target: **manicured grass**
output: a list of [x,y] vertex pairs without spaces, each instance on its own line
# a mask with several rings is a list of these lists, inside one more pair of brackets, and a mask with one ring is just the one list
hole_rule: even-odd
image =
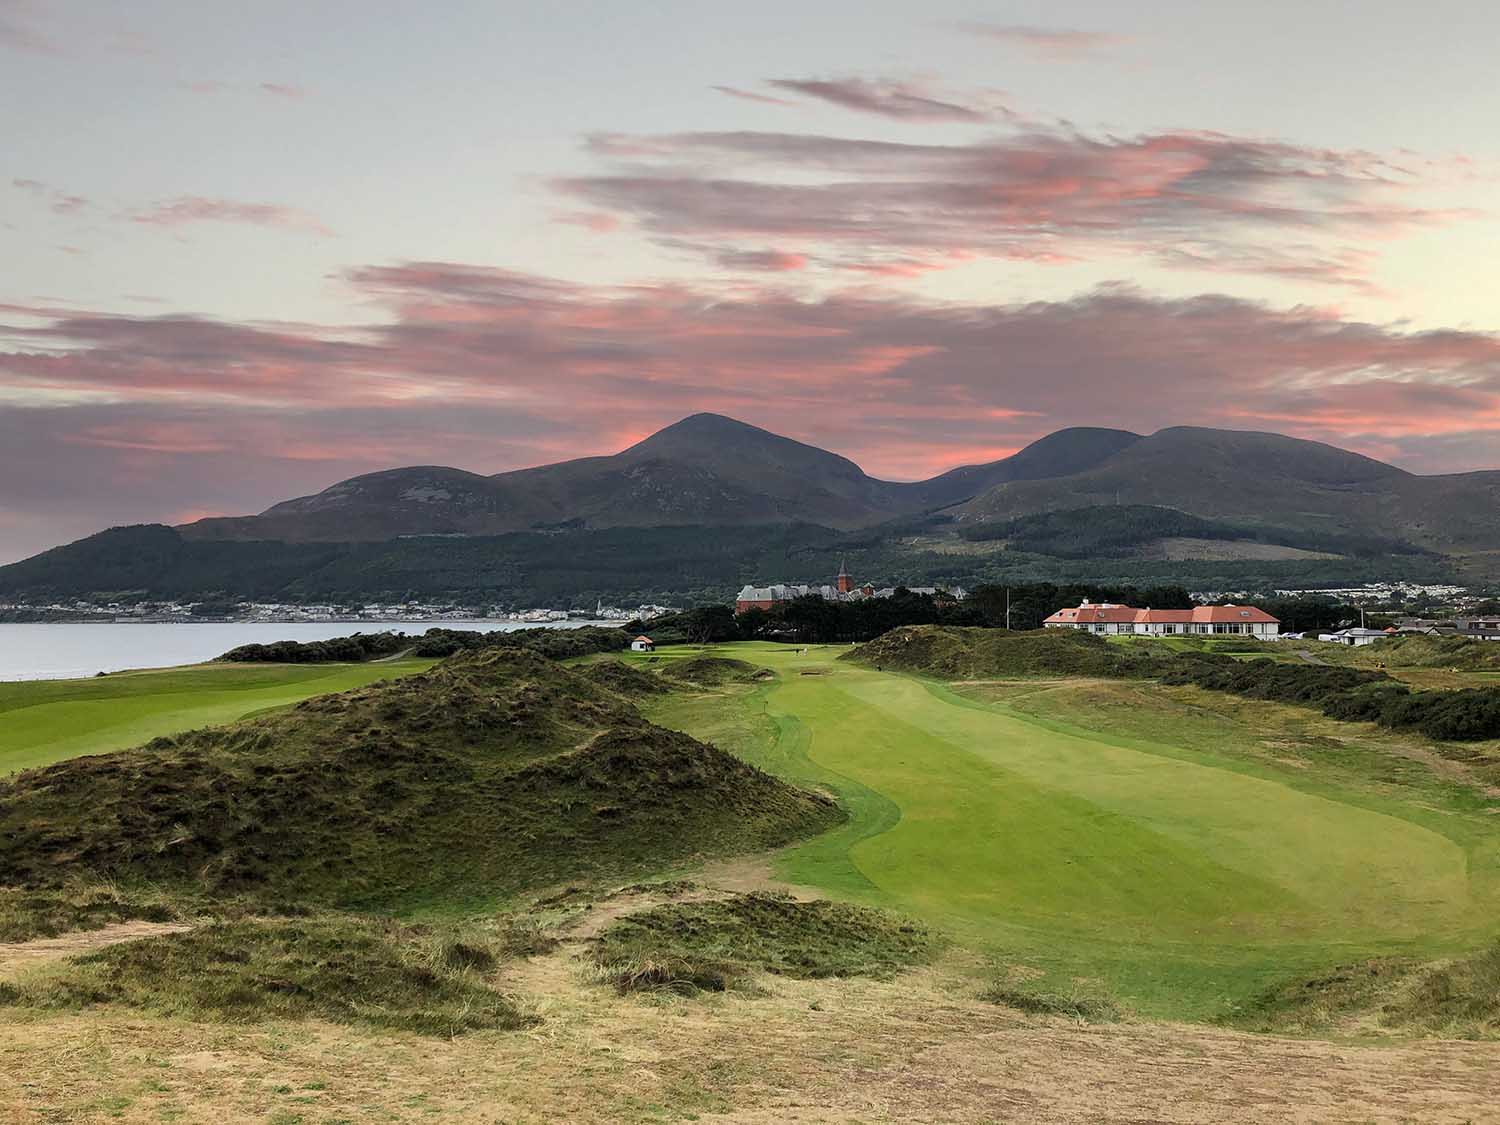
[[726,746],[773,772],[836,789],[853,817],[847,826],[781,853],[779,875],[843,897],[921,917],[1006,962],[1045,974],[1034,986],[1067,995],[1080,978],[1148,1015],[1211,1016],[1302,970],[1385,953],[1444,955],[1475,948],[1495,932],[1500,870],[1492,818],[1472,789],[1435,784],[1416,792],[1364,780],[1358,771],[1308,771],[1219,752],[1212,739],[1198,737],[1199,716],[1187,705],[1168,710],[1149,730],[1117,735],[1099,714],[1069,724],[1067,709],[1042,717],[929,682],[834,661],[843,649],[734,645],[719,651],[772,668],[780,675],[775,685],[718,689],[711,697],[676,697],[646,705],[654,717]]
[[139,745],[154,737],[193,728],[230,722],[254,713],[285,706],[315,695],[341,691],[428,669],[435,661],[426,658],[362,664],[270,665],[210,664],[173,669],[123,673],[81,680],[0,682],[0,775],[76,757]]

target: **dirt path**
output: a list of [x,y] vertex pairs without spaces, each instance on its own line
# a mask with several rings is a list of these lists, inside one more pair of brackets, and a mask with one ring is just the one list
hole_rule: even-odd
[[1306,663],[1321,666],[1328,666],[1328,662],[1319,657],[1307,650],[1297,650],[1297,656]]
[[193,927],[184,923],[160,923],[133,921],[112,924],[99,929],[16,943],[0,943],[0,975],[43,962],[77,955],[122,942],[184,931]]

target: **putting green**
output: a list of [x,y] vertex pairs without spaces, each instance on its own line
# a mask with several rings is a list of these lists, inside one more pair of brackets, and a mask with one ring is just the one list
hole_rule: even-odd
[[936,684],[835,661],[842,649],[735,645],[718,651],[776,669],[779,682],[738,701],[748,713],[733,730],[713,715],[737,704],[721,695],[710,706],[665,702],[657,718],[721,741],[773,771],[837,788],[854,818],[846,829],[785,851],[778,860],[783,878],[917,914],[945,925],[965,941],[1052,976],[1058,984],[1082,976],[1104,982],[1149,1010],[1178,1015],[1204,1015],[1291,970],[1381,952],[1447,952],[1493,935],[1500,891],[1493,831],[1477,831],[1474,818],[1246,767],[1244,763],[1174,744],[1168,728],[1158,742],[1110,737],[1059,721],[1040,722],[999,705],[974,702]]
[[363,664],[269,665],[209,664],[189,667],[125,673],[91,679],[8,682],[0,683],[0,775],[73,757],[131,747],[163,734],[229,722],[262,710],[285,706],[311,696],[350,689],[379,680],[425,670],[435,661],[411,659]]

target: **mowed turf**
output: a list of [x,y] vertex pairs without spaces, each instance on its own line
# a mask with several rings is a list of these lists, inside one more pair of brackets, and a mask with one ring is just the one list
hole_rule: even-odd
[[1495,850],[1469,816],[1276,773],[1175,742],[1168,722],[1157,739],[1121,738],[1071,725],[1064,714],[1044,720],[956,694],[941,685],[834,661],[843,649],[734,645],[716,650],[778,670],[779,683],[734,701],[727,697],[653,705],[655,718],[727,745],[772,771],[837,788],[854,816],[848,827],[782,853],[778,870],[789,880],[921,916],[1025,972],[1041,971],[1055,987],[1107,987],[1146,1012],[1190,1017],[1220,1013],[1280,976],[1385,950],[1437,955],[1474,947],[1495,932],[1500,888]]
[[271,665],[210,664],[180,668],[123,673],[89,679],[9,682],[0,683],[0,776],[73,757],[136,746],[156,736],[198,727],[226,723],[263,710],[288,705],[312,696],[347,690],[380,680],[425,670],[434,663],[431,659],[409,659],[365,664]]

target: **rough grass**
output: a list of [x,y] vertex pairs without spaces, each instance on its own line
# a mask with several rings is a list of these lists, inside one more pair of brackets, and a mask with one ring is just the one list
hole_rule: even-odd
[[624,917],[597,937],[592,954],[601,978],[623,992],[664,989],[678,992],[715,991],[744,986],[757,970],[800,979],[860,976],[886,978],[907,967],[930,961],[939,944],[923,925],[873,909],[830,901],[801,902],[784,895],[754,892],[716,901],[669,904]]
[[1453,1038],[1500,1039],[1500,946],[1499,942],[1468,957],[1425,964],[1407,959],[1379,958],[1341,966],[1320,974],[1288,981],[1263,992],[1225,1022],[1252,1030],[1277,1033],[1322,1034],[1344,1030],[1434,1035]]
[[730,682],[746,682],[754,679],[757,670],[755,666],[747,662],[732,658],[712,656],[698,656],[666,663],[662,670],[664,675],[679,681],[700,686],[717,686]]
[[634,698],[663,694],[671,690],[671,685],[658,676],[646,671],[635,665],[616,659],[603,659],[583,665],[577,669],[579,674],[593,683],[628,698]]
[[180,918],[178,907],[165,894],[152,889],[125,891],[111,883],[77,881],[63,887],[37,890],[0,886],[0,942],[21,942],[73,932],[95,930],[117,922],[136,921],[165,922]]
[[483,977],[510,954],[504,938],[481,931],[439,933],[386,921],[331,915],[291,920],[246,920],[211,924],[186,932],[127,942],[22,977],[1,1000],[17,1006],[66,1010],[116,1003],[185,1019],[239,1023],[310,1018],[445,1036],[487,1029],[514,1029],[532,1022],[508,999],[486,984]]
[[288,711],[226,727],[160,738],[137,750],[64,762],[0,781],[0,886],[57,887],[84,875],[161,884],[166,890],[214,898],[387,908],[463,899],[492,901],[569,880],[644,874],[694,857],[762,850],[842,821],[835,802],[794,788],[716,749],[646,722],[629,702],[550,660],[524,650],[496,649],[453,658],[428,673],[303,703]]
[[1464,671],[1500,671],[1500,644],[1469,637],[1445,637],[1422,635],[1407,635],[1387,638],[1374,645],[1357,648],[1342,648],[1334,655],[1346,654],[1344,658],[1354,664],[1371,667],[1382,665],[1390,667],[1458,669]]
[[1145,669],[1171,653],[1165,649],[1110,645],[1104,638],[1076,630],[1045,629],[1023,632],[992,629],[939,626],[910,626],[896,629],[849,651],[844,659],[875,667],[954,680],[1048,675],[1120,676],[1130,674],[1149,674]]
[[1046,991],[1035,991],[1003,985],[995,985],[981,994],[981,999],[1030,1014],[1063,1016],[1090,1023],[1118,1022],[1122,1014],[1118,1005],[1109,997],[1082,993],[1064,994]]

